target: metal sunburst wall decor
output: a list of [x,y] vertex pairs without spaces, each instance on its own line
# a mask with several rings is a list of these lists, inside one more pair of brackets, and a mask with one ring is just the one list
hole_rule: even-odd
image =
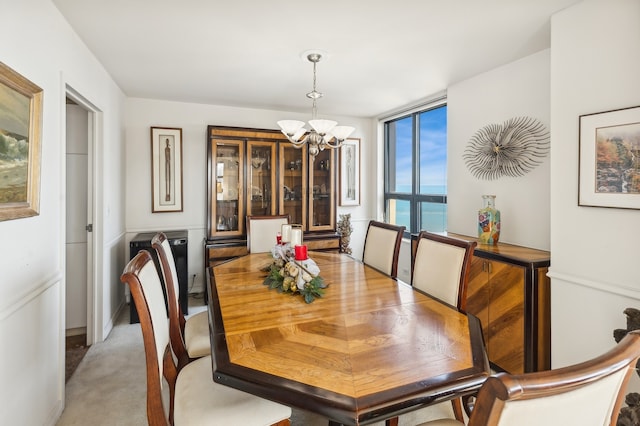
[[538,120],[530,117],[514,117],[501,124],[490,124],[477,131],[475,135],[471,138],[463,155],[463,159],[471,173],[479,179],[492,180],[505,176],[517,177],[522,176],[540,164],[549,151],[549,133],[545,126]]

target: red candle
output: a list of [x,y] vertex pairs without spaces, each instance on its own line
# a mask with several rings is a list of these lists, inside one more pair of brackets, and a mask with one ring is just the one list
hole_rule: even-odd
[[280,245],[282,244],[282,236],[280,232],[278,232],[276,236],[277,244]]
[[300,260],[298,261],[307,260],[308,258],[307,249],[307,245],[296,245],[295,248],[295,260]]

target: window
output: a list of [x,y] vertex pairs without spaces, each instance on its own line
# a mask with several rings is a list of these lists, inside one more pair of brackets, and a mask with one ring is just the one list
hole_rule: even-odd
[[385,152],[385,220],[389,223],[406,226],[408,233],[416,233],[422,230],[437,232],[445,231],[447,227],[447,104],[440,104],[384,122]]

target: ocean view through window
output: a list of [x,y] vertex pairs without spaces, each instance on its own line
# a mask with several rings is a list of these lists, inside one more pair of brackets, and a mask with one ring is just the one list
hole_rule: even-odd
[[416,233],[422,230],[437,232],[446,231],[447,223],[447,108],[445,102],[441,101],[414,112],[384,122],[385,150],[385,220],[389,223],[407,226],[407,233]]

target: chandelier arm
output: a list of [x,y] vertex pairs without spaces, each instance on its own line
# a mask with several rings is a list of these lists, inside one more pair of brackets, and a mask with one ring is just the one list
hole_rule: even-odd
[[327,147],[331,149],[335,149],[340,148],[343,144],[344,141],[341,141],[336,145],[331,144],[333,143],[327,142],[324,143],[325,147]]
[[302,139],[297,141],[292,138],[288,135],[285,135],[290,143],[292,143],[296,148],[300,148],[306,143],[308,139],[308,135],[306,136]]

